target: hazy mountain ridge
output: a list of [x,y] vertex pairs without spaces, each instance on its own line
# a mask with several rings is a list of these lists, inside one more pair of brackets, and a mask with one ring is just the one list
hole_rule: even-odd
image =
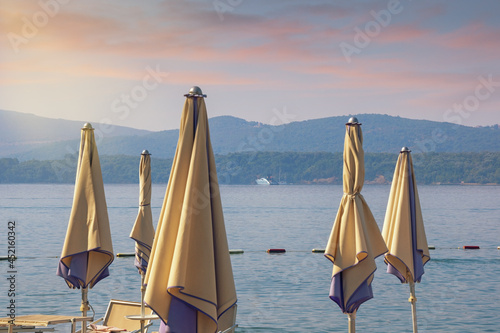
[[[68,153],[68,147],[78,146],[80,138],[80,130],[86,121],[76,121],[61,119],[56,119],[37,116],[33,114],[12,111],[0,110],[0,156],[8,156],[21,157],[25,155],[27,159],[35,158],[42,153],[49,153],[48,159],[61,155],[56,151],[62,149]],[[100,124],[92,124],[96,131],[96,136],[102,136],[107,138],[111,138],[117,136],[138,136],[147,134],[152,132],[149,131],[114,125]],[[40,153],[36,153],[40,148]]]
[[[265,151],[270,152],[342,152],[344,143],[345,125],[350,116],[339,116],[295,122],[277,126],[273,126],[229,116],[220,116],[209,119],[212,145],[216,154]],[[363,146],[366,152],[381,152],[394,153],[399,151],[402,146],[408,146],[414,153],[429,152],[457,152],[500,151],[500,132],[498,125],[487,127],[469,127],[449,123],[412,119],[376,114],[360,114],[356,116],[362,124],[364,140]],[[80,131],[83,122],[44,118],[10,111],[0,111],[0,157],[14,157],[24,160],[34,159],[43,160],[64,158],[65,155],[76,153],[79,145]],[[178,129],[155,132],[116,126],[108,129],[107,125],[93,124],[96,129],[103,128],[98,144],[100,154],[137,156],[146,148],[157,158],[172,158],[175,153],[179,133]]]

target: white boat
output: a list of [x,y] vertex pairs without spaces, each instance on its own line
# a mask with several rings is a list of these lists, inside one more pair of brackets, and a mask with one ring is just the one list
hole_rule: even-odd
[[269,185],[271,184],[269,180],[265,178],[258,178],[260,179],[256,179],[256,183],[259,185]]

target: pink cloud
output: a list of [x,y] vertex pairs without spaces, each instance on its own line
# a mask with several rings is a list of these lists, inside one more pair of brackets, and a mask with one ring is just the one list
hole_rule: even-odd
[[500,41],[498,37],[500,34],[500,28],[488,26],[481,22],[475,22],[449,33],[441,35],[436,38],[436,41],[445,47],[452,49],[457,49],[467,51],[471,51],[476,53],[481,52],[497,52],[497,56],[500,49]]
[[429,36],[432,32],[428,29],[424,29],[413,25],[399,25],[395,26],[388,26],[386,30],[381,31],[380,35],[375,38],[377,42],[379,41],[386,44],[405,42],[406,43],[411,43],[423,37]]
[[[162,64],[163,69],[170,72],[169,82],[188,85],[195,81],[203,84],[270,87],[275,86],[286,87],[291,90],[308,80],[310,89],[324,89],[341,91],[350,97],[361,94],[388,96],[413,92],[418,98],[407,101],[413,103],[438,101],[440,96],[460,95],[466,88],[463,82],[470,82],[475,62],[496,57],[500,49],[498,28],[489,27],[482,23],[469,24],[457,30],[443,34],[417,24],[395,22],[383,28],[373,41],[356,56],[352,64],[347,63],[337,47],[341,41],[351,42],[354,35],[353,27],[374,19],[367,10],[360,16],[354,16],[349,27],[335,27],[335,21],[360,12],[359,8],[345,8],[326,5],[311,6],[303,5],[287,9],[288,16],[274,11],[269,17],[245,14],[242,8],[236,8],[221,21],[209,3],[204,10],[190,11],[184,2],[163,2],[153,14],[140,7],[115,6],[97,10],[78,10],[82,3],[66,6],[26,45],[22,56],[11,60],[2,72],[8,76],[2,83],[41,79],[28,74],[41,74],[50,79],[50,73],[58,73],[60,78],[87,77],[141,80],[146,64]],[[19,15],[27,15],[38,9],[35,5],[8,9],[10,19],[3,25],[11,29],[19,29]],[[428,17],[439,14],[442,8],[437,6],[427,10]],[[310,20],[321,16],[322,22]]]
[[223,73],[219,72],[211,71],[205,71],[201,72],[197,71],[170,71],[169,73],[168,80],[169,82],[181,85],[186,85],[188,86],[195,82],[200,85],[223,85],[238,86],[259,85],[266,84],[266,82],[257,78],[243,77],[237,77]]

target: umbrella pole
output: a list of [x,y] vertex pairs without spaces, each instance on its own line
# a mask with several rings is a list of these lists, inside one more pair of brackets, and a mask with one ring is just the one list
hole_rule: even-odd
[[[87,316],[87,312],[89,309],[88,305],[88,301],[87,294],[88,290],[89,289],[81,287],[82,295],[82,300],[81,307],[80,309],[82,313],[82,317],[86,317]],[[86,333],[86,321],[82,321],[82,332],[85,333]]]
[[351,333],[355,333],[355,325],[356,311],[352,312],[354,313],[348,313],[348,325],[349,323],[348,332]]
[[413,328],[413,332],[416,333],[418,332],[417,327],[417,322],[416,303],[417,299],[415,295],[415,284],[412,278],[409,279],[410,291],[410,296],[408,300],[411,304],[412,314]]
[[[144,273],[141,269],[141,318],[144,318],[145,316],[145,305],[144,303],[145,289],[144,283],[145,275]],[[144,328],[145,320],[143,319],[140,320],[141,326],[141,333],[144,333]]]

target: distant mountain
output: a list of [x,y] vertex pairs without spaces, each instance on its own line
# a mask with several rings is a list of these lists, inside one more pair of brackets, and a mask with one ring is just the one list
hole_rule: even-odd
[[[0,157],[10,156],[19,157],[25,156],[26,159],[36,158],[39,154],[48,153],[53,156],[46,157],[42,159],[49,159],[55,156],[60,156],[61,152],[68,152],[67,146],[73,147],[74,146],[78,147],[78,143],[80,139],[80,130],[85,122],[83,121],[73,121],[61,119],[55,119],[42,117],[31,114],[11,111],[0,110]],[[105,138],[110,138],[118,136],[138,136],[147,134],[152,132],[125,127],[94,123],[92,124],[96,131],[96,137],[101,135]],[[51,151],[54,149],[62,149],[62,151]]]
[[[243,152],[342,152],[344,143],[345,125],[350,116],[338,116],[297,122],[276,126],[253,122],[230,116],[220,116],[209,119],[212,145],[216,154]],[[356,116],[362,124],[364,140],[363,146],[366,152],[398,152],[402,146],[408,146],[414,153],[429,152],[480,152],[485,151],[496,152],[500,151],[500,131],[497,125],[489,127],[469,127],[449,123],[421,120],[417,120],[378,114],[360,114]],[[24,115],[15,112],[9,113],[10,117],[5,116],[8,112],[0,111],[0,131],[1,135],[0,157],[15,157],[21,160],[38,159],[42,160],[63,158],[67,154],[73,154],[77,152],[82,123],[36,117],[37,124],[26,128],[16,115]],[[178,130],[151,132],[116,126],[99,141],[99,154],[104,155],[122,155],[137,156],[146,148],[157,158],[172,158],[175,153],[179,132]],[[39,127],[48,128],[40,134]],[[93,124],[97,129],[101,124]],[[11,127],[16,129],[5,132]]]

